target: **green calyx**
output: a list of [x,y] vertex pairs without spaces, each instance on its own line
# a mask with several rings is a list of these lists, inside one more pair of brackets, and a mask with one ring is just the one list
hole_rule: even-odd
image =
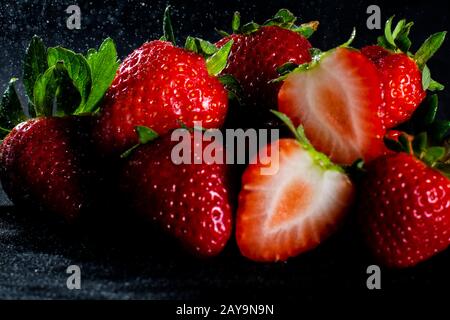
[[[133,146],[121,154],[119,158],[125,159],[129,157],[135,150],[141,146],[149,143],[159,138],[160,137],[158,133],[152,129],[146,126],[136,126],[135,129],[138,139],[138,143]],[[187,130],[190,132],[198,131],[203,132],[207,130],[200,126],[195,126],[191,128],[186,125],[183,121],[179,120],[178,121],[180,128]]]
[[172,25],[170,13],[171,7],[169,4],[165,9],[163,17],[163,36],[159,40],[171,42],[174,45],[176,45],[176,41]]
[[7,88],[2,97],[0,104],[0,134],[3,136],[7,135],[13,127],[14,128],[18,124],[24,121],[28,118],[24,111],[16,88],[17,78],[12,78],[9,83]]
[[227,90],[230,99],[236,99],[239,103],[241,100],[242,90],[237,80],[232,75],[220,75],[227,65],[229,56],[231,51],[234,40],[230,39],[226,44],[219,48],[214,44],[208,41],[199,38],[188,36],[185,43],[185,49],[201,55],[206,59],[206,67],[210,75],[217,77]]
[[98,50],[92,49],[85,55],[60,47],[47,48],[39,37],[34,36],[27,49],[23,66],[23,82],[26,94],[26,109],[22,104],[16,89],[17,78],[12,78],[0,102],[0,125],[2,134],[6,134],[17,124],[31,117],[40,116],[55,116],[76,115],[97,112],[99,104],[114,78],[119,64],[115,45],[112,39],[106,39],[101,45]]
[[413,155],[431,167],[438,169],[448,176],[450,176],[450,148],[449,141],[446,139],[450,130],[450,121],[446,120],[440,120],[436,119],[438,107],[438,98],[436,94],[430,95],[418,111],[418,115],[422,120],[422,126],[419,128],[420,132],[414,135],[409,135],[403,132],[399,135],[398,140],[384,139],[386,146],[390,149],[397,152],[404,152]]
[[[292,62],[288,62],[284,64],[277,68],[277,73],[281,76],[277,78],[270,81],[272,83],[282,82],[292,73],[300,72],[304,72],[313,68],[319,64],[321,60],[333,52],[336,48],[331,49],[327,51],[322,52],[320,49],[316,48],[309,49],[311,57],[312,57],[311,62],[309,62],[299,65]],[[348,48],[353,49],[350,47],[356,35],[356,30],[354,27],[348,40],[337,48]]]
[[213,76],[218,76],[223,70],[226,67],[231,50],[232,46],[234,42],[232,39],[220,48],[217,47],[212,43],[202,39],[188,36],[185,43],[185,49],[196,53],[201,55],[205,58],[206,62],[206,66],[209,74]]
[[[232,39],[219,49],[216,45],[208,41],[195,37],[188,36],[186,39],[184,48],[189,51],[191,51],[201,55],[205,58],[208,72],[210,75],[215,76],[219,75],[226,66],[233,42]],[[167,41],[176,46],[176,41],[172,25],[170,14],[171,6],[167,6],[164,12],[163,21],[163,36],[159,39],[162,41]]]
[[[267,26],[277,26],[297,33],[307,38],[308,38],[317,30],[319,23],[318,21],[313,21],[297,25],[295,23],[297,19],[294,14],[287,9],[280,9],[272,18],[266,21],[261,25],[257,23],[252,21],[245,24],[241,24],[241,17],[239,12],[235,12],[232,19],[232,32],[235,34],[250,34],[258,30],[262,27]],[[229,36],[229,34],[223,31],[217,31],[222,36]]]
[[226,66],[227,64],[229,55],[234,41],[230,40],[223,46],[215,52],[210,56],[206,58],[206,66],[209,74],[215,76],[219,75]]
[[[448,157],[449,149],[443,146],[431,145],[429,140],[429,136],[427,132],[423,132],[412,138],[405,133],[401,133],[399,137],[398,136],[398,141],[385,138],[385,143],[388,148],[396,152],[404,152],[413,155],[417,158],[425,163],[430,167],[439,169],[443,163],[444,157]],[[446,173],[446,174],[450,174],[450,170]]]
[[242,103],[243,91],[241,86],[239,83],[236,78],[231,75],[227,74],[223,75],[220,75],[218,78],[219,80],[226,89],[228,93],[228,98],[231,100],[236,100],[240,105],[244,104]]
[[297,141],[299,142],[303,149],[307,151],[311,156],[316,164],[325,170],[332,170],[344,173],[343,168],[335,164],[324,154],[316,150],[307,138],[305,134],[303,126],[295,127],[290,118],[285,114],[275,110],[270,111],[276,116],[287,126],[294,136]]
[[159,135],[157,132],[150,128],[145,126],[135,126],[135,131],[138,137],[139,142],[123,153],[122,153],[120,157],[124,159],[129,157],[135,149],[136,149],[140,146],[148,143],[152,141],[153,141],[159,137]]
[[439,91],[444,89],[443,85],[431,79],[430,71],[426,64],[429,59],[435,54],[442,45],[446,37],[447,31],[437,32],[428,37],[414,55],[410,50],[412,43],[409,37],[410,30],[414,23],[412,22],[408,22],[404,19],[399,21],[393,29],[393,25],[394,15],[387,20],[384,31],[384,35],[378,37],[378,44],[388,50],[398,53],[405,53],[415,61],[418,67],[422,72],[422,85],[424,90],[435,91]]

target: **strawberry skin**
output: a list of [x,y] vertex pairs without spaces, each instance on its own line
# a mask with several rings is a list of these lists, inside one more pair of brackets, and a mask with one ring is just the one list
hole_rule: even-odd
[[280,83],[270,83],[268,82],[279,77],[277,68],[288,62],[299,64],[311,61],[311,56],[309,52],[311,45],[309,41],[301,35],[293,31],[276,26],[264,26],[255,32],[248,35],[240,34],[233,34],[220,40],[216,45],[220,47],[229,41],[231,37],[234,41],[228,61],[228,66],[221,72],[224,74],[231,74],[237,79],[242,88],[245,102],[250,105],[260,107],[266,107],[270,109],[276,109],[278,91],[280,87]]
[[180,127],[180,122],[189,127],[194,127],[194,121],[201,121],[201,126],[205,128],[216,128],[221,126],[225,119],[228,104],[227,92],[218,79],[209,75],[203,57],[195,53],[173,46],[170,42],[160,41],[152,41],[145,44],[126,58],[120,67],[111,87],[107,93],[95,133],[95,137],[100,149],[105,153],[120,153],[137,143],[137,137],[133,128],[139,125],[150,127],[161,135],[165,134],[172,129]]
[[92,145],[90,138],[89,131],[92,125],[92,117],[66,117],[62,118],[50,117],[35,118],[17,125],[3,141],[0,148],[1,179],[3,187],[14,204],[20,207],[45,210],[63,217],[68,221],[72,221],[78,218],[91,204],[90,186],[95,177],[89,145]]
[[[279,170],[273,175],[262,175],[261,170],[269,165],[259,163],[249,165],[242,178],[242,187],[239,198],[236,227],[236,236],[238,245],[242,254],[248,258],[257,261],[282,261],[314,248],[336,230],[352,202],[353,196],[353,187],[349,178],[342,172],[332,169],[324,169],[315,162],[312,154],[307,151],[294,139],[280,139],[279,144]],[[277,145],[267,145],[268,149],[265,154],[272,154]]]
[[[171,159],[171,153],[173,148],[178,142],[171,141],[170,136],[165,136],[149,144],[140,146],[126,163],[122,176],[122,188],[129,197],[131,207],[137,214],[157,224],[167,233],[178,239],[187,250],[197,255],[204,256],[214,256],[222,251],[230,237],[232,226],[232,217],[228,181],[228,171],[225,164],[174,164]],[[192,154],[196,152],[194,140],[191,140]]]
[[385,107],[385,113],[384,117],[386,128],[392,128],[408,120],[426,96],[426,92],[422,88],[422,75],[415,61],[403,53],[391,53],[381,47],[375,46],[370,46],[362,49],[362,52],[374,62],[380,74],[380,78],[382,82]]
[[368,244],[377,260],[384,265],[399,268],[413,266],[422,261],[447,248],[450,243],[450,181],[439,172],[429,167],[411,155],[404,153],[399,153],[378,158],[368,165],[367,174],[362,184],[361,189],[359,211],[362,229],[365,234]]
[[340,164],[350,164],[359,158],[369,161],[375,158],[384,152],[384,147],[382,139],[385,131],[382,119],[383,108],[380,79],[373,63],[358,51],[346,48],[338,48],[325,54],[319,62],[305,71],[292,72],[284,81],[278,96],[278,109],[291,118],[295,125],[303,124],[306,135],[317,150],[328,155],[333,162]]

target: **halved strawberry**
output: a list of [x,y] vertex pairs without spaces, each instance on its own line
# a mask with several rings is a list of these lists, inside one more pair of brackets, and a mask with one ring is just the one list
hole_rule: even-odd
[[292,119],[295,125],[302,124],[308,137],[317,150],[325,153],[335,162],[341,164],[350,164],[359,158],[370,160],[381,154],[383,149],[383,143],[382,139],[385,131],[382,119],[382,98],[380,80],[375,67],[372,62],[358,51],[353,49],[340,47],[329,52],[324,53],[319,61],[306,65],[300,66],[298,71],[294,71],[287,76],[280,90],[278,98],[278,109]]
[[[241,252],[246,257],[256,261],[276,261],[283,260],[314,248],[318,245],[336,229],[352,202],[354,190],[351,181],[341,168],[335,165],[324,155],[314,150],[311,145],[300,142],[294,139],[282,139],[267,146],[261,153],[271,155],[269,164],[258,163],[249,165],[242,178],[242,187],[239,197],[237,216],[236,233],[237,242]],[[277,152],[279,156],[278,169],[275,174],[265,175],[263,170],[277,164]]]

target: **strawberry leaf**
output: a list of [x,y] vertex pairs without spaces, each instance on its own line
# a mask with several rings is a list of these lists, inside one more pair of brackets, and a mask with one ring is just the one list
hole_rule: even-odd
[[26,92],[30,100],[33,101],[33,92],[35,83],[38,77],[42,75],[46,71],[48,67],[47,60],[47,50],[41,38],[34,35],[27,49],[26,54],[24,59],[23,74],[23,83],[25,87]]
[[447,31],[442,31],[444,32],[439,32],[432,35],[427,39],[425,41],[422,45],[418,50],[414,56],[414,59],[421,70],[423,69],[426,63],[436,52],[441,46],[445,39]]
[[450,121],[446,120],[437,120],[432,123],[430,128],[429,131],[430,135],[434,141],[438,143],[442,141],[446,136],[450,129]]
[[340,172],[344,172],[343,168],[339,166],[334,164],[326,155],[316,150],[311,143],[305,134],[304,127],[301,125],[296,128],[289,117],[285,114],[276,110],[270,110],[273,114],[279,118],[288,128],[292,133],[295,138],[300,144],[313,158],[315,163],[320,166],[326,170],[332,170]]
[[89,95],[85,103],[77,108],[74,113],[79,114],[94,111],[100,101],[111,84],[114,78],[119,65],[119,62],[115,45],[113,40],[107,37],[101,45],[98,50],[92,49],[89,50],[87,56],[87,62],[89,66],[91,75],[91,86]]
[[343,47],[344,48],[349,47],[355,38],[356,34],[356,28],[353,28],[352,32],[349,39],[346,42],[339,46],[339,47]]
[[291,72],[296,69],[299,65],[293,62],[287,62],[280,66],[276,69],[278,74],[281,76],[285,75]]
[[55,104],[57,107],[56,114],[60,116],[66,114],[70,114],[75,109],[77,105],[70,105],[70,98],[69,100],[60,93],[63,91],[67,92],[69,87],[72,83],[67,69],[63,61],[58,61],[55,65],[51,66],[46,72],[37,79],[34,89],[34,104],[37,117],[38,116],[51,116],[54,112],[53,108]]
[[16,83],[19,80],[16,78],[12,78],[9,83],[8,86],[3,95],[0,104],[0,135],[6,134],[13,128],[18,124],[26,120],[27,118],[25,114],[15,87]]
[[159,136],[157,132],[148,127],[144,126],[136,126],[135,129],[137,135],[140,142],[130,148],[120,155],[120,158],[126,158],[130,156],[132,152],[140,146],[144,144],[148,143],[158,138]]
[[229,55],[234,41],[232,39],[229,41],[217,51],[210,57],[206,60],[206,64],[208,72],[211,75],[216,76],[226,67]]
[[216,46],[208,41],[198,38],[196,38],[189,36],[186,38],[185,49],[202,55],[206,58],[208,58],[219,50]]
[[139,138],[139,142],[142,144],[145,144],[154,140],[159,136],[157,132],[145,126],[136,126],[135,129],[137,134]]
[[91,76],[91,71],[88,63],[86,59],[83,55],[75,53],[73,51],[60,47],[48,48],[48,63],[49,67],[55,66],[58,62],[63,62],[63,63],[68,75],[79,92],[81,97],[80,106],[83,106],[86,102],[91,90],[92,83]]
[[240,14],[237,10],[235,13],[234,11],[232,22],[232,29],[233,33],[239,33],[240,27]]
[[286,28],[286,29],[290,29],[294,24],[297,18],[295,16],[292,12],[287,9],[280,9],[274,16],[274,17],[266,21],[264,24],[266,26],[274,25]]
[[314,32],[318,29],[319,23],[319,21],[309,21],[311,22],[304,23],[297,27],[298,26],[295,26],[291,27],[291,30],[299,34],[300,34],[306,38],[308,38],[312,36]]
[[378,36],[377,39],[377,44],[382,47],[385,48],[389,49],[391,47],[389,43],[386,40],[384,36]]
[[410,30],[413,25],[413,22],[408,22],[404,19],[400,20],[396,25],[392,32],[392,25],[394,17],[395,16],[391,16],[386,22],[383,36],[378,37],[377,41],[379,45],[389,50],[399,51],[407,53],[411,45],[411,41],[409,37]]
[[279,118],[288,128],[292,133],[297,140],[303,144],[305,142],[301,140],[303,138],[299,131],[297,130],[289,117],[285,114],[276,110],[270,110],[273,114]]
[[427,149],[428,143],[427,133],[425,132],[419,133],[421,134],[416,135],[412,143],[412,146],[415,154],[420,158],[422,158]]
[[191,51],[197,53],[198,51],[197,45],[194,37],[188,36],[186,39],[184,47],[186,50]]
[[387,20],[384,31],[384,36],[387,42],[391,48],[395,48],[396,46],[393,35],[392,34],[392,23],[395,16],[392,16]]
[[68,74],[66,69],[62,69],[57,83],[58,87],[57,88],[54,99],[54,107],[53,114],[56,116],[63,116],[71,114],[74,114],[75,109],[79,106],[81,101],[81,97],[78,90],[74,85]]
[[446,163],[437,162],[435,166],[436,170],[437,169],[448,178],[450,179],[450,164]]
[[230,36],[230,34],[223,30],[222,30],[215,28],[214,29],[218,35],[219,34],[222,37],[226,37]]
[[406,21],[405,19],[401,19],[397,24],[393,32],[392,33],[392,37],[394,40],[394,44],[397,37],[403,29],[406,23]]
[[445,89],[445,86],[438,82],[432,79],[431,80],[428,89],[428,91],[434,92],[437,91],[441,91]]
[[163,35],[161,38],[161,40],[170,42],[175,45],[176,45],[175,37],[174,34],[171,20],[170,13],[171,6],[170,5],[165,8],[163,19]]
[[408,52],[410,48],[412,43],[410,39],[409,40],[409,35],[411,28],[414,24],[413,22],[410,22],[402,26],[402,30],[396,35],[395,39],[395,43],[398,49],[402,52],[406,53]]
[[260,25],[254,22],[249,22],[241,27],[241,33],[244,34],[248,34],[252,33],[256,31],[260,28]]
[[438,95],[434,94],[427,97],[425,102],[427,107],[424,119],[424,123],[425,125],[429,125],[433,123],[435,119],[437,113],[438,107]]
[[402,132],[399,136],[398,139],[398,140],[402,147],[403,151],[409,154],[411,154],[412,151],[411,144],[406,134]]
[[424,91],[425,91],[429,88],[431,81],[431,76],[430,71],[427,65],[425,65],[423,66],[422,75],[422,86]]
[[242,92],[242,88],[236,78],[231,75],[227,74],[219,76],[219,80],[224,86],[227,89],[228,93],[229,99],[236,99],[240,104],[241,102]]
[[433,167],[435,166],[436,162],[443,158],[445,155],[446,151],[444,147],[437,146],[428,148],[423,158],[424,161],[428,164]]

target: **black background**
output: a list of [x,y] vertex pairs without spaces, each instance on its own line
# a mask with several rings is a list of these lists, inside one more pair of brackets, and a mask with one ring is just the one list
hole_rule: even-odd
[[[14,214],[14,210],[4,198],[0,216],[0,298],[26,298],[165,299],[198,299],[269,298],[308,301],[321,299],[325,296],[394,297],[408,293],[427,295],[449,287],[450,252],[445,252],[415,268],[398,271],[382,270],[382,293],[369,292],[366,288],[366,268],[373,262],[362,245],[350,218],[344,229],[315,250],[285,263],[271,264],[257,264],[240,257],[234,244],[230,244],[222,256],[209,260],[197,260],[178,251],[164,239],[147,236],[145,230],[139,230],[130,234],[118,228],[97,237],[95,230],[75,230],[52,220],[21,218]],[[10,77],[21,75],[21,60],[27,44],[34,33],[40,35],[49,46],[60,45],[84,52],[89,48],[98,46],[105,37],[111,37],[116,41],[119,53],[122,58],[147,40],[159,38],[161,34],[161,17],[167,1],[75,1],[1,1],[0,6],[0,88],[4,88]],[[411,35],[414,51],[430,33],[449,29],[449,3],[433,1],[352,1],[297,0],[293,1],[169,1],[173,6],[173,24],[180,45],[188,34],[212,40],[218,40],[213,27],[229,30],[232,12],[239,9],[243,19],[261,22],[273,15],[279,8],[288,8],[304,21],[321,20],[319,31],[310,39],[313,45],[322,49],[331,48],[346,41],[353,27],[357,27],[356,47],[374,42],[380,31],[366,29],[366,9],[369,4],[378,4],[381,8],[383,22],[394,13],[399,18],[405,17],[416,22]],[[448,86],[449,57],[449,40],[429,64],[434,78]],[[82,290],[69,291],[66,287],[66,267],[76,263],[82,268]],[[66,7],[71,4],[79,4],[82,12],[82,30],[68,30],[66,26]],[[448,90],[440,95],[441,108],[448,110]]]

